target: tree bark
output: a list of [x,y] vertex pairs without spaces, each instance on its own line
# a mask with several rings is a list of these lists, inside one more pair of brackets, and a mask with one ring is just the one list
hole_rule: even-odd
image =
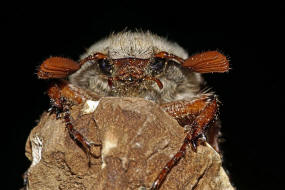
[[[153,102],[138,98],[113,98],[101,98],[97,107],[95,101],[89,101],[84,105],[73,106],[71,111],[74,127],[90,141],[95,144],[91,151],[95,156],[90,157],[90,166],[88,157],[82,148],[71,139],[62,118],[57,120],[55,114],[43,113],[39,123],[31,132],[26,143],[26,156],[33,162],[27,172],[28,189],[52,190],[57,189],[63,190],[68,189],[113,189],[149,189],[160,171],[179,149],[183,142],[185,135],[184,129],[172,118]],[[234,189],[231,185],[229,179],[221,165],[221,157],[208,143],[198,146],[197,154],[189,147],[186,154],[170,172],[160,189],[168,190],[173,189],[207,189],[211,190],[218,189]]]

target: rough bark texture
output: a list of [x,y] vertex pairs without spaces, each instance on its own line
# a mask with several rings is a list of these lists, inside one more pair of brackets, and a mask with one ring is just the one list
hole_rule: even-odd
[[[76,129],[86,136],[88,140],[102,146],[94,146],[92,152],[99,157],[91,157],[91,166],[88,165],[88,158],[85,153],[70,137],[62,119],[57,120],[54,114],[50,115],[46,113],[43,114],[38,124],[31,132],[26,144],[26,155],[32,162],[27,174],[28,178],[28,189],[39,189],[43,190],[52,189],[68,190],[77,189],[119,189],[148,189],[164,166],[177,151],[180,147],[183,141],[185,134],[183,128],[157,105],[155,103],[138,98],[102,98],[97,108],[94,112],[86,114],[82,105],[72,107],[72,112],[73,122]],[[233,189],[225,172],[221,165],[221,157],[208,144],[198,146],[198,150],[196,154],[189,147],[185,157],[172,170],[163,184],[160,189],[220,189]]]

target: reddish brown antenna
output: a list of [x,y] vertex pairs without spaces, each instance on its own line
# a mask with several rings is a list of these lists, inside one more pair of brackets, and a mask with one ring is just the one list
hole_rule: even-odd
[[201,73],[211,73],[216,72],[220,73],[227,72],[229,69],[229,62],[226,56],[222,54],[217,51],[208,51],[206,52],[194,55],[185,60],[182,66],[187,67],[196,72]]
[[76,62],[70,59],[61,57],[52,57],[50,58],[49,58],[42,63],[38,71],[38,77],[42,79],[57,78],[64,78],[68,76],[72,73],[80,69],[80,65]]

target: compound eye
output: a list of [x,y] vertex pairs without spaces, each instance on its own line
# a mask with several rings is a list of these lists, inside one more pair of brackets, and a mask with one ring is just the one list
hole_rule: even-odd
[[99,67],[102,73],[107,74],[105,75],[109,75],[111,74],[113,69],[113,65],[106,59],[99,59],[98,61]]
[[162,58],[154,58],[154,59],[149,65],[149,67],[150,69],[153,74],[158,74],[162,72],[166,63],[166,60]]

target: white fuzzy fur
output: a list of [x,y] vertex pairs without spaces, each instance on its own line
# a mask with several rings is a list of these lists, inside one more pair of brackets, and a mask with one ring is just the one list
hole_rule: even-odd
[[154,54],[163,51],[174,54],[184,59],[188,57],[187,52],[176,43],[167,40],[150,32],[132,32],[128,31],[126,32],[121,32],[116,34],[112,34],[108,37],[92,45],[82,57],[83,58],[93,53],[99,52],[103,53],[107,55],[112,59],[116,59],[130,57],[146,59],[151,57]]

